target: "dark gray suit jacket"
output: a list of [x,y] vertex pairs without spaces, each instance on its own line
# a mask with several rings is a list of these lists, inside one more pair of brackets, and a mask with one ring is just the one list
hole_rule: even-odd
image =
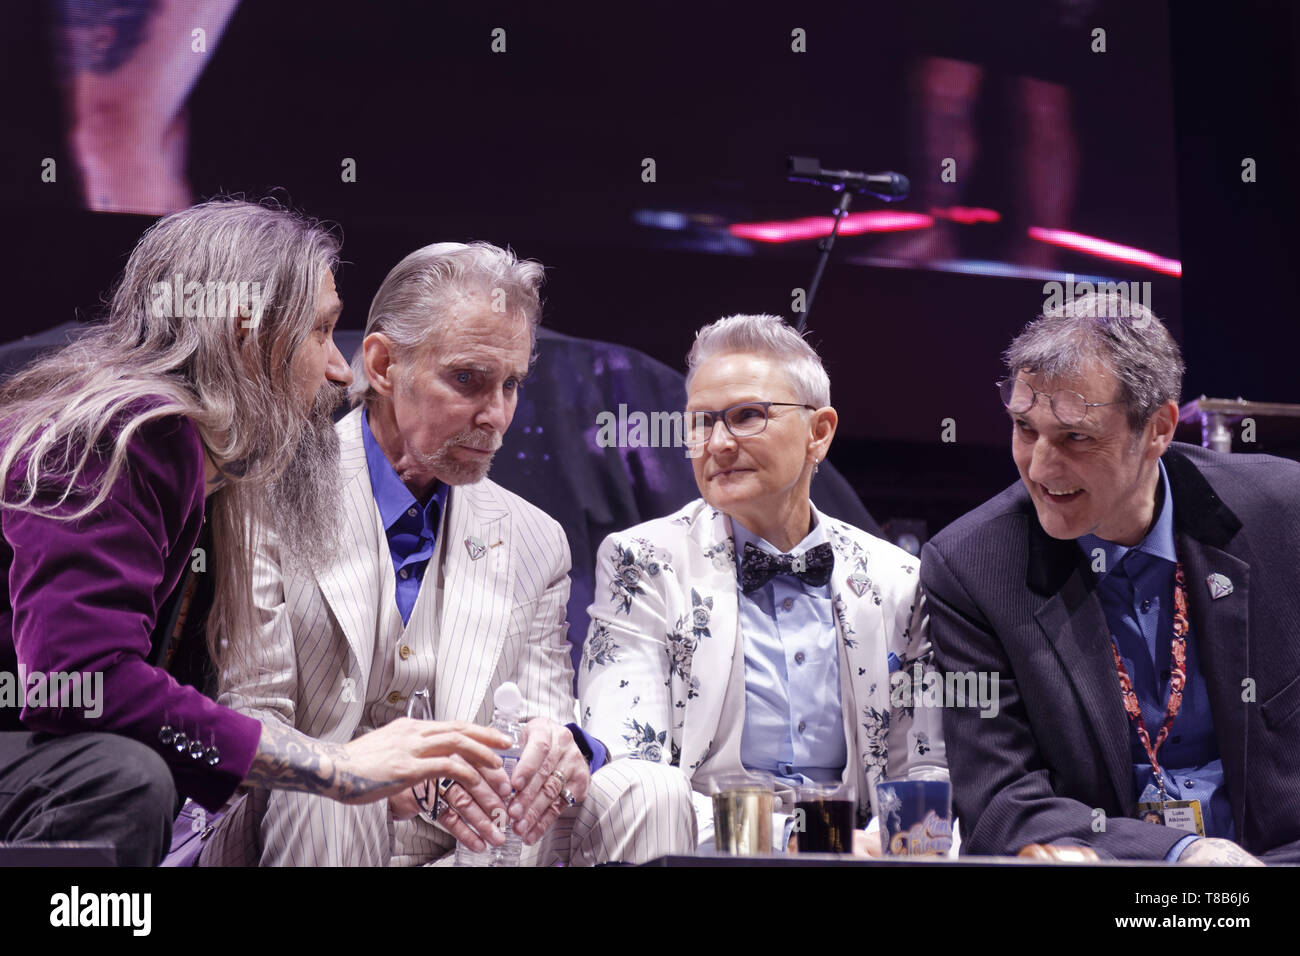
[[[1089,845],[1105,858],[1161,859],[1185,833],[1136,819],[1128,719],[1122,707],[1107,625],[1089,562],[1075,541],[1053,539],[1042,530],[1027,491],[1018,483],[946,528],[922,550],[921,579],[929,601],[932,644],[941,670],[999,672],[997,716],[982,718],[976,706],[945,708],[944,728],[957,813],[961,821],[964,853],[1011,854],[1034,842]],[[1229,455],[1175,443],[1163,455],[1174,501],[1175,541],[1186,576],[1192,644],[1206,680],[1238,841],[1246,850],[1269,861],[1300,862],[1300,463],[1261,455]],[[1213,601],[1205,579],[1216,572],[1232,581],[1233,593]]]

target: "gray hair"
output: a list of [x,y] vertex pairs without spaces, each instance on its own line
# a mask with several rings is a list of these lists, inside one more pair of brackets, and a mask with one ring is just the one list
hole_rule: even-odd
[[699,330],[687,358],[686,388],[688,393],[698,368],[708,359],[720,354],[741,353],[767,356],[781,363],[799,402],[819,408],[830,405],[830,381],[818,354],[801,335],[780,317],[768,314],[746,315],[738,314],[719,319]]
[[1113,375],[1120,385],[1119,401],[1124,404],[1131,432],[1140,433],[1155,410],[1168,401],[1179,401],[1184,364],[1178,346],[1161,321],[1143,304],[1113,292],[1090,293],[1044,312],[1013,340],[1003,355],[1010,375],[1023,370],[1038,374],[1050,379],[1076,377],[1093,361]]
[[[142,425],[167,416],[189,417],[228,482],[212,496],[214,545],[222,557],[216,565],[216,602],[209,623],[209,640],[226,623],[239,628],[252,627],[251,543],[260,523],[267,521],[261,492],[282,474],[307,422],[291,373],[293,355],[314,328],[319,291],[327,272],[337,264],[339,243],[331,228],[270,203],[260,204],[224,199],[197,205],[162,218],[147,230],[132,252],[109,303],[105,320],[64,348],[35,362],[0,388],[4,419],[0,443],[1,508],[63,520],[80,519],[102,506],[127,463],[127,447]],[[241,323],[228,298],[212,309],[212,289],[238,289],[238,283],[258,283],[253,315]],[[170,292],[179,275],[182,290],[191,282],[208,291],[208,305],[190,309],[193,297],[173,303]],[[104,456],[103,476],[93,477],[92,454]]]
[[[535,351],[537,326],[541,316],[540,286],[544,278],[544,266],[533,260],[518,260],[513,251],[480,241],[467,244],[447,242],[428,245],[409,254],[388,273],[372,301],[364,334],[382,333],[392,342],[397,354],[404,356],[429,348],[436,340],[446,317],[455,305],[476,295],[490,300],[492,310],[521,315],[529,322],[530,355]],[[377,395],[366,375],[363,349],[358,349],[352,363],[354,382],[348,393],[352,401],[369,405]]]

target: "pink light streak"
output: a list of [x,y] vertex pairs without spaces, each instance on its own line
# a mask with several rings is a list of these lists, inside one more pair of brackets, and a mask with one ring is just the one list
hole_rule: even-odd
[[[829,236],[834,221],[832,217],[825,216],[796,219],[750,223],[735,223],[728,227],[730,233],[737,237],[761,242],[780,243],[809,240]],[[927,228],[934,223],[933,217],[920,213],[889,211],[858,212],[844,216],[838,235],[855,235],[878,232],[893,232]]]
[[931,208],[931,214],[936,218],[942,218],[966,225],[987,222],[991,223],[1001,221],[1001,216],[996,210],[980,207],[953,206],[946,208]]
[[[932,209],[930,215],[901,211],[878,211],[851,213],[841,223],[839,234],[847,236],[875,233],[908,231],[932,227],[937,219],[946,219],[965,225],[1000,221],[1001,217],[997,211],[984,207],[954,207]],[[1178,260],[1164,257],[1152,252],[1075,232],[1034,226],[1028,229],[1028,235],[1036,240],[1109,260],[1136,265],[1170,276],[1182,277],[1182,263]],[[832,217],[822,216],[796,219],[732,224],[727,230],[738,238],[774,244],[813,240],[829,235],[834,221]]]
[[1179,260],[1166,258],[1148,251],[1069,231],[1030,226],[1027,234],[1033,239],[1110,260],[1138,265],[1169,276],[1182,277],[1182,265]]

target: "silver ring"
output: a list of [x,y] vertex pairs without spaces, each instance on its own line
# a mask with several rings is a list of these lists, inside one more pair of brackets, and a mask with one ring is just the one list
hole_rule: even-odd
[[577,801],[572,792],[572,791],[566,788],[563,792],[562,797],[566,804],[570,807],[575,806]]

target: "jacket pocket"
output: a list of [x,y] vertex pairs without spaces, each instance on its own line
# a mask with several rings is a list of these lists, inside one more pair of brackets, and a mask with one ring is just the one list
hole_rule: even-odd
[[1271,729],[1279,729],[1293,719],[1300,711],[1300,675],[1298,675],[1262,705],[1262,711],[1265,722]]

